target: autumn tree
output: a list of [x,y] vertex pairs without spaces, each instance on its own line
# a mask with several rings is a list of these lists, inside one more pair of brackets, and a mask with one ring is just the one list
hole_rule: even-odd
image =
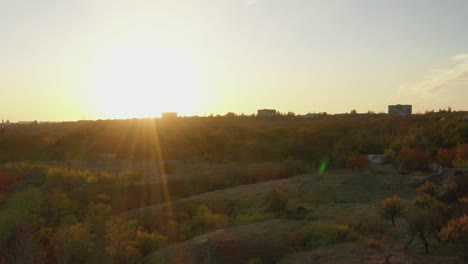
[[453,161],[453,165],[454,167],[463,168],[468,168],[468,143],[464,143],[466,144],[461,144],[456,147],[455,153],[455,157]]
[[[417,206],[425,212],[426,216],[431,228],[433,229],[434,233],[439,241],[441,240],[439,234],[441,230],[447,223],[454,214],[456,210],[455,208],[438,200],[438,199],[424,192],[420,192],[420,194],[413,200],[413,204]],[[423,185],[424,187],[429,185]]]
[[136,234],[136,236],[135,241],[136,239],[137,246],[142,254],[144,256],[154,251],[159,249],[165,245],[168,239],[167,237],[156,232],[149,233],[144,231],[138,230]]
[[452,167],[452,163],[455,155],[454,154],[450,149],[446,149],[442,148],[438,150],[437,155],[437,160],[438,164],[443,166],[446,167]]
[[447,225],[441,232],[441,236],[443,241],[453,243],[459,245],[463,248],[463,252],[465,252],[465,258],[468,247],[468,215],[464,215],[460,217],[450,220]]
[[135,239],[137,231],[141,230],[141,228],[136,220],[127,221],[121,218],[107,220],[106,227],[106,236],[108,243],[105,249],[108,254],[118,263],[134,263],[141,259],[142,255],[138,249]]
[[392,225],[394,228],[395,224],[395,219],[402,216],[405,210],[406,206],[406,202],[399,197],[397,196],[393,196],[395,197],[390,197],[386,198],[382,201],[380,205],[379,210],[380,215],[384,218],[389,219],[392,221]]
[[428,195],[432,197],[436,197],[437,195],[437,188],[432,182],[428,181],[427,181],[421,186],[417,189],[417,190],[419,194],[424,194]]
[[104,250],[118,263],[135,263],[140,261],[142,257],[149,253],[162,247],[167,242],[167,237],[155,232],[149,233],[143,230],[143,229],[136,220],[127,220],[120,218],[108,220],[106,226],[106,236],[108,243]]
[[94,236],[92,235],[88,226],[82,223],[79,223],[71,226],[59,227],[53,235],[52,242],[58,263],[84,263],[89,262],[91,256],[94,250],[94,241],[93,243]]
[[429,162],[429,158],[427,154],[424,152],[417,149],[413,149],[408,147],[403,147],[400,152],[400,159],[403,163],[403,167],[410,170],[422,170],[426,169]]

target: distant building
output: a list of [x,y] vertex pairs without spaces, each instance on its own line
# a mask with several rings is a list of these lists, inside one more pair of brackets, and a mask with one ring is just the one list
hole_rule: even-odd
[[177,113],[175,112],[163,112],[162,114],[162,118],[165,119],[173,119],[177,118]]
[[259,109],[257,112],[257,117],[273,117],[277,115],[277,113],[275,109]]
[[308,113],[304,115],[300,115],[300,117],[305,118],[314,118],[318,116],[318,114],[314,113]]
[[412,114],[412,105],[402,105],[398,104],[396,105],[389,105],[388,108],[388,114],[394,116],[408,116]]

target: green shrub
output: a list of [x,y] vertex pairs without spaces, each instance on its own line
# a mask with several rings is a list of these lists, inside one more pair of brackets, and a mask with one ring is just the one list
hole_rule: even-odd
[[222,228],[226,226],[228,221],[227,216],[218,213],[214,213],[205,205],[201,205],[196,207],[194,211],[191,215],[191,219],[188,228],[185,232],[186,237],[191,237],[204,234],[204,233]]
[[337,243],[347,241],[350,237],[350,230],[347,225],[337,224],[322,222],[313,222],[308,226],[301,231],[303,232],[304,246],[309,249],[313,249],[325,246],[329,246]]
[[266,215],[259,212],[255,212],[257,213],[249,214],[238,214],[234,220],[235,223],[243,224],[246,223],[250,223],[260,221],[266,218]]
[[141,252],[143,256],[144,256],[163,247],[167,241],[167,236],[162,235],[156,232],[150,233],[144,231],[138,230],[136,234],[136,238],[135,238],[137,246]]
[[349,227],[345,225],[339,225],[335,224],[325,223],[318,222],[313,224],[310,228],[306,230],[305,236],[306,242],[306,246],[309,247],[316,248],[316,247],[332,245],[338,242],[342,242],[342,241],[346,240],[349,234]]
[[360,216],[352,217],[346,220],[348,222],[351,229],[356,232],[362,235],[380,235],[384,234],[387,228],[381,220],[370,216],[364,215]]
[[267,195],[265,199],[266,207],[266,211],[276,213],[284,211],[286,209],[288,202],[288,198],[287,189],[275,188],[274,189],[270,191]]

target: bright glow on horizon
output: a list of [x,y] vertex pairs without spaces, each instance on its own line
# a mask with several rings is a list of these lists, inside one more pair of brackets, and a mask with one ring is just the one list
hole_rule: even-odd
[[207,95],[203,93],[204,85],[201,68],[188,56],[176,50],[165,47],[156,47],[147,43],[133,43],[128,41],[119,44],[98,56],[91,69],[87,82],[88,97],[92,99],[92,106],[98,116],[110,118],[155,117],[160,116],[162,112],[173,111],[183,115],[192,115],[198,112],[200,105]]

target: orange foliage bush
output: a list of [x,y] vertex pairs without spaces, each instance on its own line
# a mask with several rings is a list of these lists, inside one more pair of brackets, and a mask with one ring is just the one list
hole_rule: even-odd
[[453,166],[455,167],[468,168],[468,143],[464,143],[466,144],[462,144],[458,145],[455,151],[455,157],[453,162]]
[[346,163],[346,167],[350,169],[357,170],[361,170],[367,167],[368,163],[368,160],[366,156],[365,155],[361,155],[355,154],[347,158]]
[[468,143],[464,143],[466,144],[461,144],[457,146],[455,155],[455,159],[458,160],[468,160]]
[[426,169],[429,162],[429,158],[427,154],[425,152],[407,147],[403,147],[400,152],[400,160],[402,161],[404,168],[411,170],[422,170]]
[[441,237],[443,241],[449,242],[461,245],[465,248],[467,248],[468,244],[468,215],[464,215],[460,217],[450,220],[447,225],[441,232]]
[[438,164],[439,164],[446,167],[450,167],[452,166],[452,162],[454,158],[454,154],[452,150],[446,149],[441,148],[441,149],[438,150],[437,155],[437,160]]

